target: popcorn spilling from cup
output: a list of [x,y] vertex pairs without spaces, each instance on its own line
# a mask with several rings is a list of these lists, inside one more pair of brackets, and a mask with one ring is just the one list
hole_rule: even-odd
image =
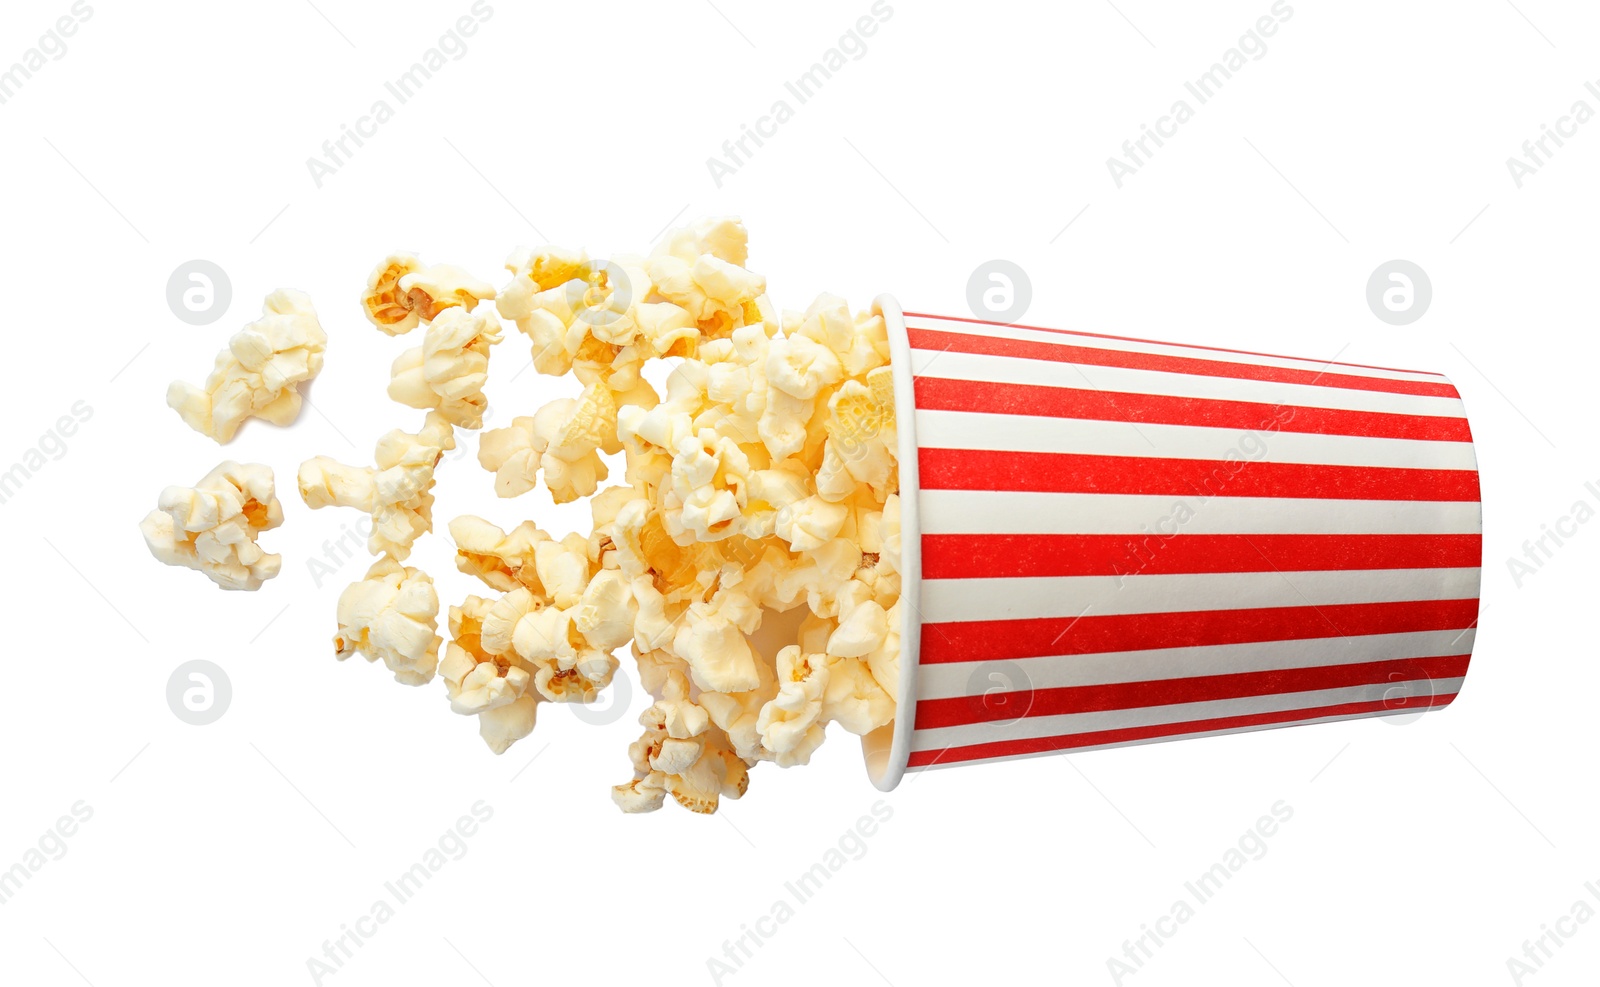
[[[394,360],[389,397],[427,413],[417,433],[397,429],[379,440],[372,467],[351,467],[318,455],[300,465],[297,488],[308,507],[351,506],[374,518],[368,548],[379,560],[337,601],[336,657],[359,653],[410,686],[442,677],[451,711],[476,718],[484,743],[497,754],[532,733],[540,704],[598,702],[621,669],[617,654],[626,645],[639,680],[654,700],[628,753],[632,774],[611,791],[623,812],[653,811],[671,800],[701,814],[745,793],[756,764],[806,765],[833,723],[862,736],[894,721],[899,674],[900,512],[893,390],[885,321],[823,294],[802,312],[779,312],[767,297],[765,279],[747,269],[747,231],[737,219],[713,219],[672,231],[647,255],[599,260],[563,248],[519,249],[506,261],[511,281],[499,290],[459,268],[396,252],[374,267],[360,301],[366,319],[389,336],[424,326],[422,342]],[[558,504],[587,498],[593,529],[556,537],[529,519],[508,532],[469,514],[449,521],[457,568],[488,588],[446,608],[447,641],[439,635],[439,600],[429,574],[403,565],[415,540],[433,530],[434,475],[458,428],[481,429],[491,351],[505,342],[498,313],[529,339],[536,372],[576,378],[584,389],[481,435],[478,459],[498,497],[515,498],[543,486]],[[288,425],[301,408],[297,386],[319,371],[326,339],[305,296],[281,291],[268,299],[267,315],[233,339],[204,390],[174,384],[171,401],[190,425],[225,444],[247,414]],[[199,568],[225,588],[255,589],[278,572],[278,559],[255,547],[255,534],[281,520],[268,468],[225,463],[193,489],[170,488],[143,527],[153,554],[163,562]],[[661,393],[640,372],[653,360],[672,368]],[[776,644],[759,631],[770,621],[796,629]],[[620,455],[625,466],[616,477],[603,457]]]

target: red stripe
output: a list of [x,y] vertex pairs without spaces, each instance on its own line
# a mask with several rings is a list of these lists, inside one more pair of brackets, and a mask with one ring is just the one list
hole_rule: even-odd
[[1473,568],[1481,566],[1482,542],[1479,534],[1126,534],[926,534],[922,541],[922,577],[926,579],[1063,577],[1257,572],[1450,568]]
[[1456,698],[1455,694],[1419,697],[1409,701],[1403,698],[1350,703],[1297,710],[1269,712],[1172,724],[1161,724],[1052,737],[1009,740],[949,748],[912,751],[907,766],[912,768],[1071,749],[1125,743],[1197,733],[1270,725],[1286,726],[1301,721],[1330,717],[1393,712],[1410,708],[1419,709],[1445,706]]
[[1116,367],[1214,377],[1221,377],[1417,395],[1457,398],[1459,394],[1451,384],[1387,379],[1231,362],[1113,350],[926,329],[907,329],[911,348],[932,351],[947,351],[1013,357],[1053,362]]
[[1104,615],[932,623],[922,624],[920,664],[970,662],[1217,645],[1470,628],[1477,617],[1478,599],[1462,599]]
[[1477,471],[1261,462],[1249,460],[1214,460],[1009,451],[920,448],[918,454],[921,489],[948,489],[1169,495],[1205,499],[1214,496],[1334,499],[1441,501],[1478,501],[1479,489]]
[[1400,373],[1423,374],[1439,377],[1444,375],[1431,372],[1336,361],[1323,361],[1277,354],[1183,343],[1148,340],[1132,337],[1094,333],[976,319],[964,319],[926,313],[902,312],[906,318],[922,318],[961,323],[969,323],[1046,332],[1064,335],[1166,346],[1214,352],[1292,360],[1327,365]]
[[1470,656],[1466,654],[1446,657],[1406,658],[1328,666],[1222,674],[1171,679],[1017,691],[918,701],[915,708],[915,729],[922,730],[1002,720],[1154,707],[1184,703],[1207,702],[1395,682],[1396,684],[1458,678],[1466,675]]
[[1278,429],[1289,432],[1440,441],[1472,441],[1466,418],[1360,411],[1182,397],[924,377],[914,378],[915,406],[921,410],[941,410],[1159,424],[1169,424],[1251,430]]

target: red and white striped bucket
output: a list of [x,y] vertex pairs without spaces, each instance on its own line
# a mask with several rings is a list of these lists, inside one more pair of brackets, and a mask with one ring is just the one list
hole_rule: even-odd
[[894,788],[906,770],[1419,711],[1453,701],[1466,674],[1479,606],[1481,519],[1479,483],[1468,423],[1456,389],[1441,375],[909,313],[880,295],[895,369],[904,567],[899,707],[896,723],[863,741],[870,775],[879,789]]

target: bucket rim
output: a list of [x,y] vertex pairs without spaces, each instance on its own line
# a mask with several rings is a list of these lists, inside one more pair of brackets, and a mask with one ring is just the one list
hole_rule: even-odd
[[909,760],[916,701],[916,685],[922,617],[920,612],[921,546],[918,493],[920,489],[916,439],[914,389],[909,338],[900,304],[887,292],[873,299],[872,312],[884,320],[890,355],[894,395],[900,506],[900,647],[894,721],[860,738],[868,775],[877,790],[888,792],[897,786],[905,774]]

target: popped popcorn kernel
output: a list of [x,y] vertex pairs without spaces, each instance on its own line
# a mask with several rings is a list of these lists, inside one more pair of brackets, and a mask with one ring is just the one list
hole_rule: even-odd
[[375,555],[388,554],[405,561],[416,538],[432,529],[434,470],[445,451],[455,448],[452,424],[438,411],[430,411],[417,434],[395,429],[379,439],[375,451],[376,467],[352,467],[322,456],[303,462],[298,473],[298,488],[303,501],[313,509],[329,506],[351,507],[371,515],[374,523],[368,539],[368,550]]
[[484,629],[496,606],[494,602],[470,595],[461,605],[449,608],[448,625],[451,637],[439,669],[454,713],[478,716],[480,736],[496,755],[530,734],[535,724],[540,696],[532,690],[532,671],[491,634],[486,642]]
[[327,339],[308,296],[292,289],[281,289],[266,297],[261,318],[251,323],[230,339],[227,348],[219,352],[203,388],[177,380],[168,387],[166,401],[190,427],[223,445],[230,441],[245,418],[256,417],[284,427],[297,420],[303,401],[298,385],[314,378],[322,369]]
[[421,268],[421,261],[413,254],[397,251],[381,261],[371,272],[361,299],[364,312],[370,322],[388,335],[399,335],[410,331],[420,322],[412,303],[399,283],[402,278]]
[[480,301],[495,299],[497,293],[493,286],[452,265],[424,266],[416,254],[396,252],[383,260],[371,271],[361,300],[365,315],[372,324],[388,335],[403,335],[422,323],[432,322],[449,308],[459,307],[468,312],[472,312]]
[[282,524],[282,507],[274,492],[273,474],[268,466],[224,461],[192,487],[168,486],[159,496],[157,509],[146,516],[139,526],[149,550],[161,563],[199,570],[224,590],[255,590],[281,570],[281,555],[265,553],[256,542],[258,534]]
[[438,649],[443,640],[436,634],[439,603],[431,578],[419,569],[404,566],[391,555],[378,559],[361,580],[351,584],[341,593],[337,607],[338,630],[333,640],[337,659],[342,660],[358,652],[370,662],[381,660],[399,683],[416,686],[431,682],[438,664]]
[[578,399],[564,398],[549,402],[531,417],[517,417],[509,427],[487,431],[480,440],[479,464],[495,474],[496,495],[510,498],[534,489],[540,469],[544,471],[546,484],[557,504],[592,495],[609,473],[599,454],[608,448],[615,453],[616,408],[613,393],[602,385],[590,385]]
[[423,344],[403,352],[392,364],[388,395],[400,403],[417,409],[436,409],[450,423],[471,429],[481,428],[487,401],[482,389],[487,380],[490,347],[501,340],[499,321],[489,312],[474,313],[469,308],[452,306],[436,317],[425,333]]
[[779,693],[760,708],[757,724],[764,745],[773,752],[780,766],[805,764],[824,739],[823,696],[828,685],[831,669],[824,655],[803,655],[798,645],[790,645],[778,653]]

